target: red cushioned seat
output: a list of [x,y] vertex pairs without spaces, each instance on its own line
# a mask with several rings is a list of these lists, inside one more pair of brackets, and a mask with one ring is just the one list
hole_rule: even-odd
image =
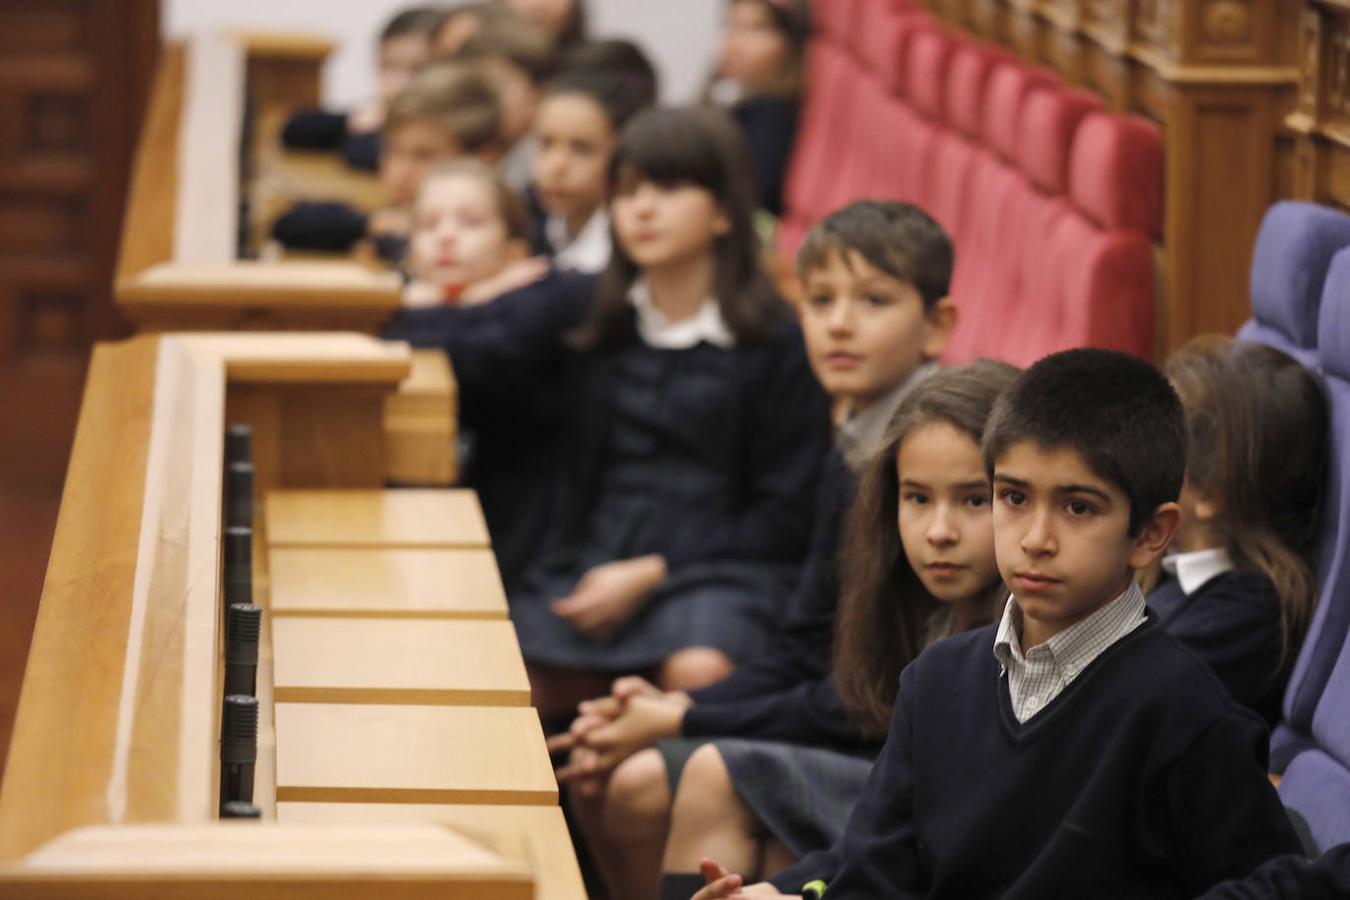
[[860,40],[861,57],[867,69],[889,93],[898,95],[904,92],[905,63],[910,40],[916,30],[925,27],[936,27],[936,21],[926,12],[907,8],[902,11],[893,11],[888,6],[890,0],[871,0],[877,10]]
[[944,130],[945,100],[948,64],[954,47],[953,39],[938,27],[922,27],[915,30],[910,40],[905,62],[905,97],[913,116],[896,135],[899,142],[892,154],[890,164],[904,167],[904,176],[898,180],[907,188],[899,197],[927,209],[931,207],[933,188],[933,173],[938,142]]
[[954,363],[975,358],[993,341],[986,334],[997,335],[996,312],[1007,297],[1008,287],[998,281],[996,260],[1008,239],[1007,225],[1012,218],[1013,202],[1022,185],[1022,177],[1014,165],[1021,108],[1031,89],[1057,84],[1052,73],[1013,62],[996,63],[986,81],[980,119],[982,143],[971,162],[962,241],[956,248],[956,261],[951,294],[958,312],[956,328],[943,358]]
[[977,155],[980,136],[980,117],[988,75],[996,63],[1007,59],[1007,54],[997,47],[963,40],[953,51],[949,64],[945,100],[947,128],[938,138],[933,163],[929,211],[948,233],[959,249],[964,243],[963,235],[966,224],[966,205],[973,161]]
[[1159,128],[1142,118],[1097,113],[1085,119],[1075,136],[1069,172],[1070,213],[1057,222],[1046,249],[1047,265],[1053,268],[1060,282],[1060,307],[1055,318],[1055,349],[1085,345],[1118,349],[1147,358],[1153,355],[1155,312],[1155,277],[1153,243],[1161,231],[1163,148]]

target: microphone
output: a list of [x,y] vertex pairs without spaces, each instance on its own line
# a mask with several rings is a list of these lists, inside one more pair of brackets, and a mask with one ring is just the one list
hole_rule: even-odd
[[251,604],[253,599],[252,582],[252,543],[253,533],[251,528],[229,527],[225,529],[224,564],[224,591],[226,608],[235,604]]
[[252,804],[254,776],[257,753],[257,736],[258,702],[255,697],[243,695],[225,696],[222,721],[220,751],[220,801],[222,813],[228,803],[239,801]]
[[226,470],[225,475],[225,518],[227,527],[253,527],[255,470],[252,462],[251,451],[252,430],[250,426],[236,425],[227,429],[225,443]]
[[219,818],[224,819],[261,819],[261,810],[251,803],[233,801],[222,805]]
[[225,651],[225,694],[256,696],[256,676],[259,648],[261,608],[253,604],[236,603],[230,605],[227,610],[226,644]]

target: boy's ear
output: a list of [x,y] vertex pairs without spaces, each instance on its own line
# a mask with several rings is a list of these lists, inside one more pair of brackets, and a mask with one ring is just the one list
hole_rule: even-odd
[[927,328],[921,351],[926,359],[935,359],[940,357],[953,332],[957,319],[957,309],[950,297],[943,297],[925,313]]
[[1158,559],[1168,546],[1179,529],[1182,519],[1182,511],[1179,503],[1169,502],[1159,506],[1134,539],[1134,545],[1130,558],[1130,566],[1137,571],[1145,568]]

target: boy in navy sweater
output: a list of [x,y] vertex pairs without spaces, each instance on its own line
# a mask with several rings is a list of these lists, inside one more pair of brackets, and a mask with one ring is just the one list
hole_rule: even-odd
[[[937,898],[1190,897],[1224,879],[1244,876],[1273,855],[1298,852],[1299,844],[1266,774],[1266,732],[1260,718],[1236,705],[1207,667],[1168,636],[1147,611],[1133,573],[1157,559],[1179,526],[1186,439],[1182,407],[1168,382],[1153,366],[1120,353],[1076,349],[1048,357],[1026,371],[1000,401],[985,433],[984,454],[994,487],[995,547],[999,570],[1013,591],[1000,624],[937,643],[905,668],[886,746],[842,840],[764,884],[744,889],[748,896],[804,893],[829,899],[921,896]],[[741,879],[706,861],[707,886],[696,900],[739,896]]]

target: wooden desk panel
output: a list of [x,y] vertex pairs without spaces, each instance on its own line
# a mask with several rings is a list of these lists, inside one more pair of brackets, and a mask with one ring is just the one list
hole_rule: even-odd
[[531,708],[457,707],[278,703],[275,707],[277,746],[277,801],[478,803],[552,805],[558,803],[558,792],[537,713]]
[[216,823],[212,824],[128,825],[80,829],[61,836],[14,866],[0,867],[0,892],[10,900],[140,900],[149,896],[161,900],[295,900],[367,898],[371,900],[455,900],[530,900],[533,878],[520,863],[503,859],[456,832],[429,824],[333,825],[278,825],[255,823]]
[[278,821],[284,824],[310,824],[356,822],[373,825],[419,822],[433,822],[446,825],[481,844],[499,856],[526,865],[536,876],[536,900],[586,900],[586,893],[575,853],[562,811],[559,807],[466,804],[462,805],[431,804],[329,803],[279,803],[277,810]]
[[316,618],[279,618],[272,622],[274,697],[279,702],[354,703],[529,707],[530,686],[511,622],[505,621]]
[[368,490],[277,491],[266,495],[265,508],[270,547],[279,547],[488,547],[490,538],[476,494],[467,490],[405,489],[384,491]]
[[315,616],[439,618],[505,618],[508,614],[506,597],[492,552],[487,549],[409,549],[405,548],[379,549],[275,548],[270,551],[271,611],[275,616]]

